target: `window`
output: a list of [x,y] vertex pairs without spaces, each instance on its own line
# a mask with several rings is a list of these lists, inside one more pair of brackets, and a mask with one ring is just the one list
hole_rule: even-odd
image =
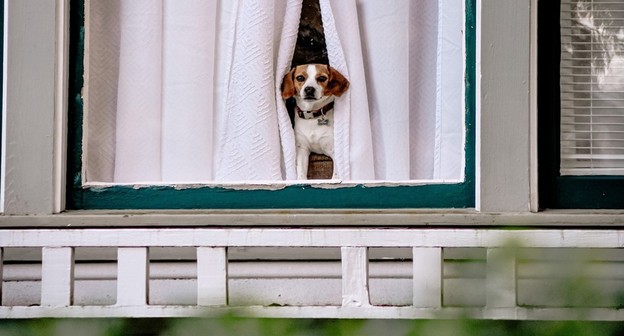
[[540,190],[542,207],[557,208],[624,208],[624,110],[622,106],[624,75],[624,3],[598,0],[562,0],[540,4],[539,67],[540,135],[543,145],[539,160],[543,166]]
[[[288,139],[292,138],[292,126],[280,111],[282,102],[275,98],[276,84],[291,64],[287,48],[271,40],[269,50],[259,49],[276,63],[256,75],[265,89],[259,96],[267,98],[269,115],[255,118],[250,108],[259,104],[257,98],[231,88],[244,88],[253,73],[243,60],[249,48],[231,47],[231,35],[250,30],[238,39],[267,39],[256,27],[240,27],[245,17],[245,2],[236,10],[212,3],[197,2],[198,8],[187,8],[183,5],[162,6],[163,13],[146,15],[145,8],[151,2],[127,1],[100,2],[73,0],[73,38],[75,50],[69,142],[75,147],[70,152],[68,208],[245,208],[474,207],[474,137],[473,133],[474,95],[474,1],[467,1],[463,12],[453,3],[441,0],[416,5],[409,1],[396,1],[394,5],[408,10],[389,11],[403,21],[384,15],[382,10],[390,7],[363,0],[357,1],[356,19],[361,22],[359,30],[334,28],[345,15],[354,15],[345,3],[333,4],[333,11],[325,8],[325,32],[331,64],[349,71],[352,95],[343,104],[351,115],[341,127],[348,129],[347,136],[336,142],[344,153],[335,160],[346,179],[318,184],[311,181],[294,181],[289,175],[293,164]],[[286,17],[283,22],[273,19],[267,36],[278,37],[293,24],[288,18],[299,13],[285,5],[266,2],[276,18]],[[401,34],[414,45],[426,37],[439,45],[433,49],[397,45],[386,36]],[[335,49],[341,34],[361,36],[362,44]],[[167,60],[202,58],[205,69]],[[209,26],[192,28],[190,32],[178,28],[175,19]],[[191,112],[198,105],[209,106],[209,112],[198,117]],[[263,142],[258,148],[247,139],[238,141],[250,134]],[[213,20],[187,19],[201,12]],[[443,34],[454,34],[455,44],[443,44],[450,39]],[[416,80],[410,74],[430,71]],[[409,20],[413,14],[429,20]],[[183,81],[190,77],[196,80],[193,86]],[[405,73],[398,64],[410,67],[409,73]],[[212,45],[199,44],[198,40],[212,41]],[[134,63],[125,64],[124,60],[133,57]],[[354,112],[369,110],[370,116]],[[378,20],[385,18],[391,20],[381,25]],[[234,114],[240,111],[246,113],[245,118]],[[396,53],[394,48],[403,48],[406,52]],[[380,33],[379,26],[390,27]],[[409,35],[417,27],[419,34]],[[359,49],[362,57],[353,55]]]

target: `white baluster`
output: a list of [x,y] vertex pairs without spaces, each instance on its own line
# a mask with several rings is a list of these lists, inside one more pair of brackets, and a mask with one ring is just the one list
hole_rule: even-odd
[[221,248],[199,247],[197,250],[197,304],[201,306],[224,306],[228,304],[228,269],[227,252],[226,248]]
[[3,286],[2,285],[4,277],[3,273],[4,255],[4,249],[2,248],[0,248],[0,307],[2,304],[3,297],[2,288]]
[[342,265],[342,307],[357,307],[370,306],[369,290],[368,283],[369,274],[368,261],[368,248],[364,247],[341,247]]
[[117,305],[124,306],[142,306],[148,304],[149,286],[149,257],[148,248],[118,248],[118,255],[117,294]]
[[74,264],[74,249],[69,247],[44,247],[42,250],[42,271],[41,294],[41,306],[70,306],[73,302]]
[[511,308],[516,307],[517,302],[516,268],[516,260],[515,253],[512,249],[502,248],[489,248],[487,252],[486,299],[486,306],[489,308]]
[[417,247],[413,249],[413,306],[420,308],[440,308],[442,305],[443,258],[441,248],[419,248]]

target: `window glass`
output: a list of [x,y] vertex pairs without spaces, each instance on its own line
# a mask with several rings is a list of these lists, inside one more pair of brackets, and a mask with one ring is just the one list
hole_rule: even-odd
[[600,0],[562,0],[561,5],[561,113],[561,175],[624,175],[624,86],[624,3]]
[[559,0],[540,3],[538,10],[538,118],[540,146],[539,151],[539,199],[541,208],[572,209],[623,209],[624,205],[623,125],[621,102],[624,90],[621,65],[623,54],[622,41],[623,12],[624,8],[620,2],[597,0]]
[[340,1],[303,1],[303,8],[317,6],[321,19],[319,27],[300,26],[302,4],[291,1],[215,1],[114,0],[110,1],[87,1],[86,13],[83,159],[82,182],[86,185],[110,184],[261,183],[291,182],[297,180],[296,139],[291,118],[298,120],[282,99],[280,85],[292,66],[297,40],[317,28],[323,40],[329,64],[350,81],[349,90],[335,100],[333,111],[333,177],[342,182],[377,181],[399,182],[420,181],[463,181],[465,168],[464,37],[464,7],[450,0],[426,1],[394,0],[388,3],[374,0]]
[[[302,208],[453,208],[474,206],[474,142],[475,0],[468,0],[460,6],[451,0],[377,2],[372,0],[218,1],[113,0],[109,1],[71,0],[71,56],[67,208],[72,209],[231,209]],[[292,99],[283,100],[281,84],[293,66],[309,62],[327,63],[349,81],[349,89],[334,100],[334,157],[311,154],[308,179],[298,178],[293,123],[296,110]]]

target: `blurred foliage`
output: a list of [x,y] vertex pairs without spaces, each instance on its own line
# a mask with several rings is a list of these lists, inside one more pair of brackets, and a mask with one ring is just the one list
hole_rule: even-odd
[[0,336],[132,336],[136,335],[145,336],[207,335],[294,336],[330,335],[335,336],[358,335],[374,335],[391,336],[395,335],[416,336],[422,335],[449,336],[499,336],[529,336],[533,335],[540,336],[576,335],[591,336],[615,336],[624,334],[624,322],[599,322],[565,321],[544,322],[530,321],[492,321],[470,320],[349,320],[321,319],[266,319],[238,318],[229,316],[221,318],[139,319],[46,319],[24,320],[0,320]]

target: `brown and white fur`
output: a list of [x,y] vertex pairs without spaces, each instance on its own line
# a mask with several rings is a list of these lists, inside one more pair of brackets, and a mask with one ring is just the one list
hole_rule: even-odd
[[[334,68],[323,64],[305,64],[294,67],[284,78],[282,85],[282,95],[283,99],[294,97],[297,106],[294,117],[295,121],[294,130],[295,134],[297,179],[302,180],[307,179],[309,153],[325,154],[334,160],[334,115],[333,102],[335,98],[340,96],[346,92],[349,86],[348,80]],[[338,178],[336,166],[334,163],[333,178]]]

